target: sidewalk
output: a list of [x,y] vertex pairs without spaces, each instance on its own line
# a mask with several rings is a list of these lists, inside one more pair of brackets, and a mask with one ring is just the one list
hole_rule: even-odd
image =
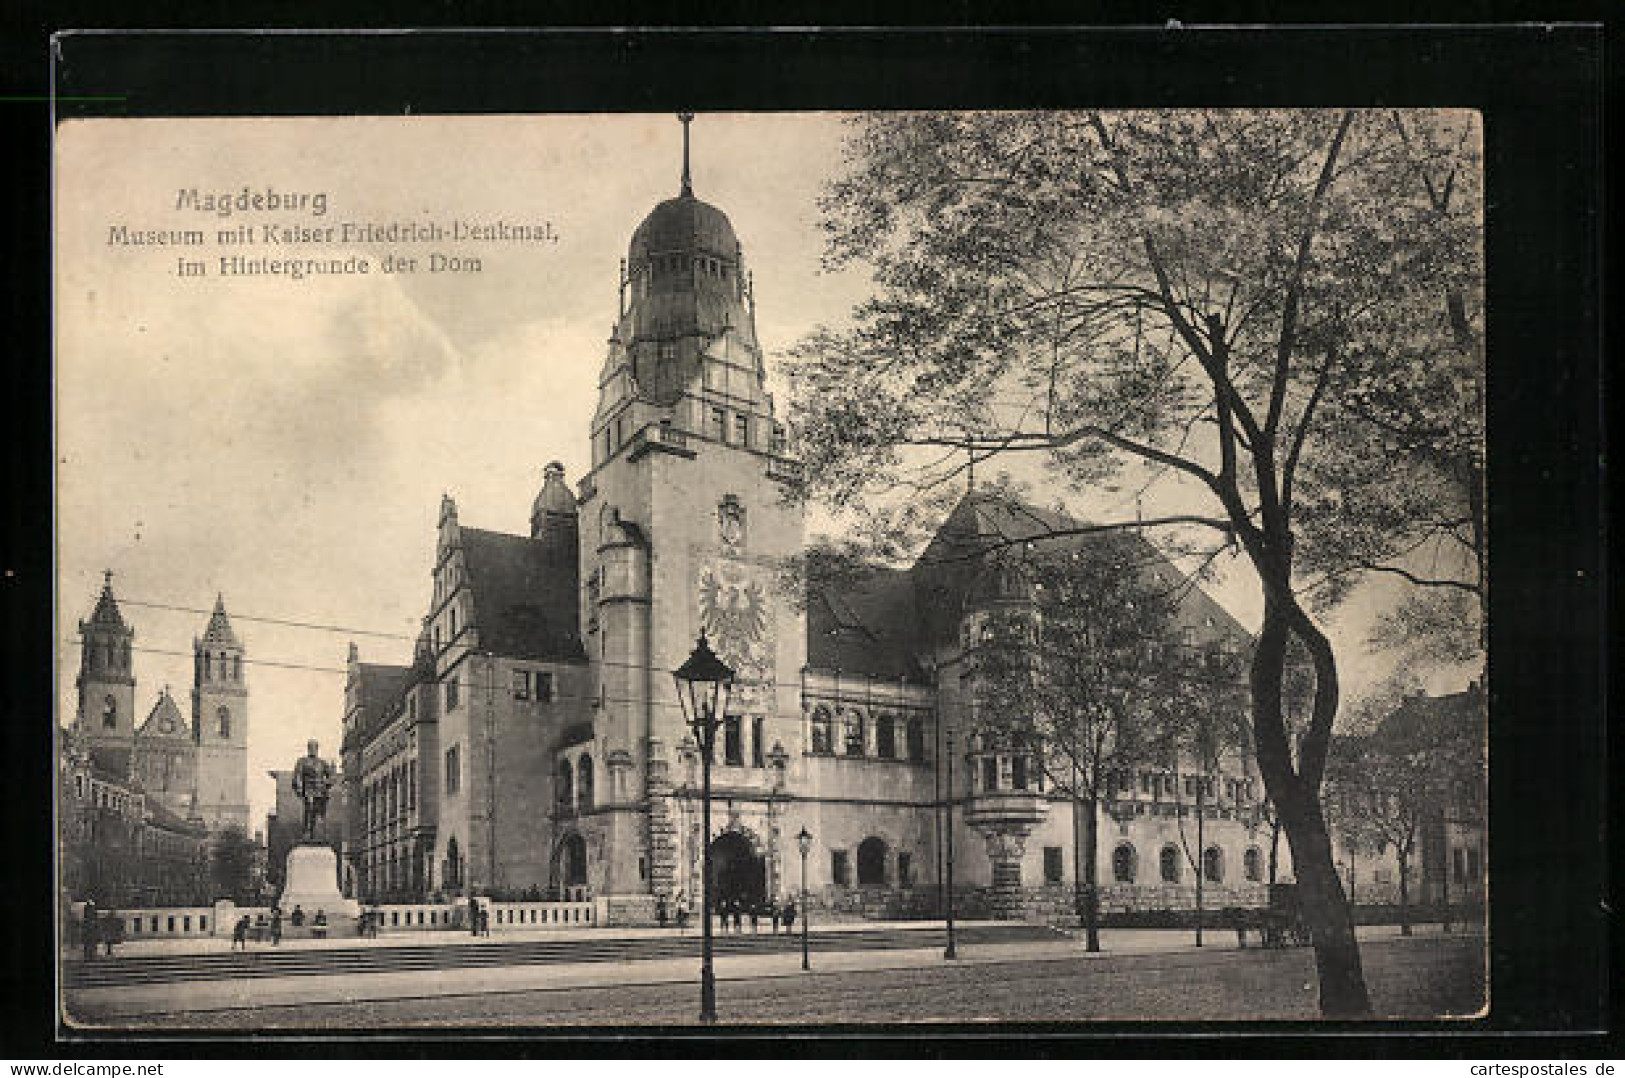
[[[619,963],[560,963],[413,971],[253,978],[78,989],[67,993],[66,1013],[84,1015],[81,1024],[140,1015],[361,1002],[696,982],[698,964],[692,956]],[[1237,950],[1233,932],[1210,932],[1202,949],[1195,948],[1193,933],[1183,930],[1104,930],[1102,952],[1086,953],[1081,940],[977,945],[958,949],[959,964],[1060,960],[1098,961],[1131,956],[1207,954]],[[812,974],[933,967],[943,963],[941,944],[915,949],[878,951],[814,952]],[[725,980],[808,976],[801,970],[799,950],[757,955],[719,955],[715,960],[716,977]],[[1361,940],[1398,939],[1397,925],[1360,928]],[[1437,924],[1417,927],[1417,936],[1440,937]]]

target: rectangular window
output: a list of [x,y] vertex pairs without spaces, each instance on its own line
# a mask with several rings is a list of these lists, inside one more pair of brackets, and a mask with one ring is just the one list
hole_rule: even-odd
[[457,675],[453,674],[445,683],[445,706],[447,711],[451,711],[457,708],[459,700],[459,683]]
[[719,443],[726,440],[726,432],[727,414],[724,408],[711,408],[711,434]]
[[751,756],[753,766],[760,768],[765,766],[764,733],[764,718],[760,716],[754,716],[751,721]]
[[549,672],[536,672],[532,675],[533,683],[534,697],[536,701],[545,703],[553,701],[553,675]]
[[739,445],[748,446],[749,442],[749,418],[744,414],[735,414],[734,419],[734,439]]
[[530,676],[528,671],[516,670],[513,673],[513,684],[512,693],[515,700],[528,700],[530,696]]
[[1062,848],[1057,846],[1046,846],[1043,852],[1043,861],[1044,879],[1046,883],[1053,884],[1062,882],[1064,867]]
[[447,795],[456,795],[460,789],[460,746],[454,745],[445,750],[445,786]]
[[738,766],[743,765],[742,720],[738,715],[727,715],[724,720],[723,732],[724,736],[724,762],[729,765]]
[[831,854],[831,874],[834,884],[845,886],[850,884],[849,862],[847,850],[833,850]]

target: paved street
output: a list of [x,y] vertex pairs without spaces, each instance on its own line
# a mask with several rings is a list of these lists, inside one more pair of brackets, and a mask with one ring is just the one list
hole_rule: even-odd
[[[815,972],[803,974],[793,956],[743,956],[719,961],[718,1007],[725,1023],[823,1024],[932,1021],[1068,1022],[1113,1019],[1180,1020],[1315,1019],[1313,954],[1304,947],[1277,951],[1175,948],[1137,954],[1041,953],[1038,944],[967,949],[960,963],[946,964],[935,950],[820,956]],[[230,1004],[229,990],[211,985],[207,1002],[165,1013],[116,1013],[82,1005],[75,1010],[88,1024],[176,1029],[495,1027],[693,1024],[697,1005],[694,962],[669,960],[599,970],[595,983],[561,968],[551,986],[487,984],[462,995],[441,995],[425,984],[419,998],[381,998],[359,1002]],[[1476,1012],[1483,1001],[1483,937],[1426,935],[1404,940],[1387,935],[1365,941],[1363,952],[1376,1007],[1382,1015],[1415,1018]],[[423,974],[394,975],[423,980]]]

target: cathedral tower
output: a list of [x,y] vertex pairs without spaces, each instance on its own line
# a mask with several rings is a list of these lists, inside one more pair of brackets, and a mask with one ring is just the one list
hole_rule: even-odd
[[777,866],[776,824],[771,819],[777,748],[799,745],[798,675],[805,658],[804,613],[782,586],[784,567],[803,550],[803,514],[783,500],[781,482],[792,474],[756,334],[753,292],[742,249],[725,212],[696,198],[689,165],[688,122],[684,115],[682,180],[679,194],[658,204],[634,231],[620,277],[618,317],[599,379],[599,403],[592,422],[592,471],[581,484],[580,514],[583,640],[596,669],[598,693],[593,729],[620,809],[599,815],[589,842],[605,852],[592,883],[599,893],[624,897],[698,893],[699,834],[678,831],[682,814],[670,791],[685,775],[685,730],[668,672],[686,660],[701,630],[738,674],[727,729],[718,739],[718,783],[736,792],[733,827],[756,852]]
[[194,684],[192,694],[192,732],[197,748],[196,775],[196,812],[212,831],[234,826],[247,830],[248,816],[246,743],[247,725],[247,688],[243,670],[244,650],[232,628],[221,596],[217,602],[202,638],[194,640]]
[[131,650],[134,633],[122,617],[111,587],[112,571],[106,571],[103,588],[89,620],[80,620],[81,666],[77,680],[78,698],[76,727],[95,755],[121,776],[127,772],[134,739],[134,679]]

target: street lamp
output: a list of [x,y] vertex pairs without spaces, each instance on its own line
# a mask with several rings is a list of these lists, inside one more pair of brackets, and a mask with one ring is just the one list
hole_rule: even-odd
[[802,932],[802,967],[803,971],[810,970],[808,936],[809,911],[807,903],[807,859],[813,843],[813,836],[803,826],[797,837],[797,841],[801,859],[801,908]]
[[681,707],[700,751],[702,770],[702,870],[703,913],[700,1023],[716,1023],[715,984],[713,964],[712,877],[710,842],[710,804],[711,776],[716,730],[723,721],[735,673],[712,651],[702,630],[693,653],[673,674]]
[[946,768],[945,845],[946,920],[946,945],[944,953],[944,960],[957,959],[954,916],[954,838],[953,815],[954,793],[952,765],[955,751],[952,729],[944,729],[946,743],[945,764]]

